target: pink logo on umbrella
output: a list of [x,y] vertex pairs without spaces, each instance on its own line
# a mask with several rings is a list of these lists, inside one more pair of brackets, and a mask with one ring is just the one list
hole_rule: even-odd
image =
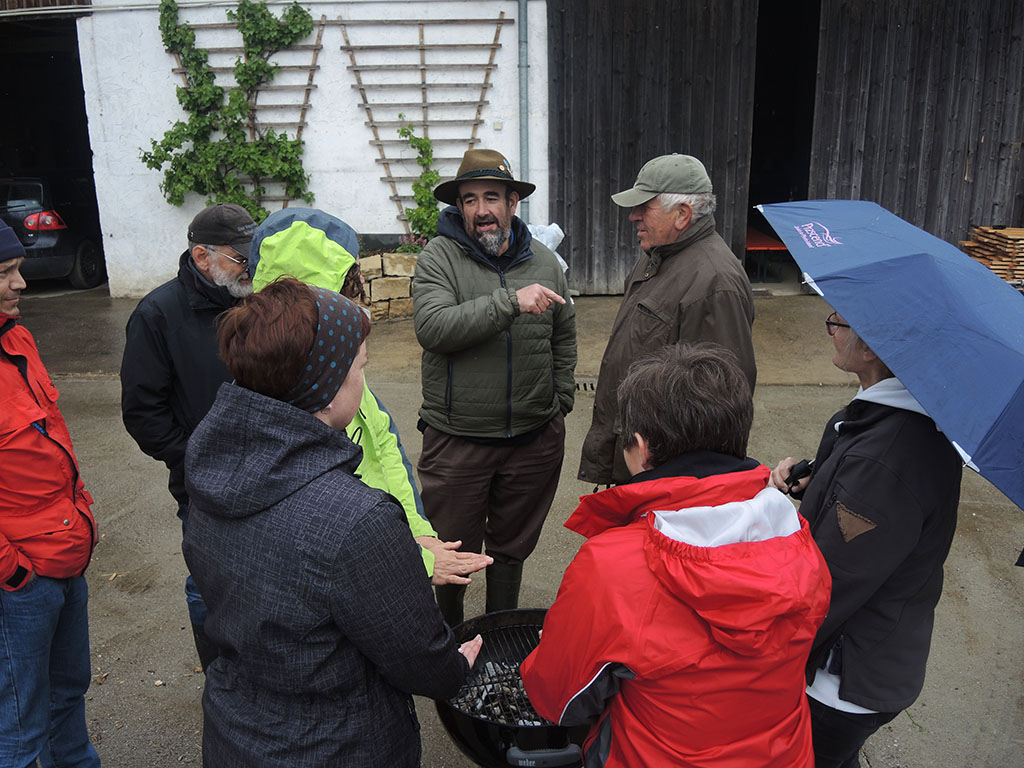
[[809,222],[809,223],[795,226],[796,230],[807,246],[809,248],[830,247],[834,245],[842,245],[842,243],[830,233],[829,229],[819,222]]

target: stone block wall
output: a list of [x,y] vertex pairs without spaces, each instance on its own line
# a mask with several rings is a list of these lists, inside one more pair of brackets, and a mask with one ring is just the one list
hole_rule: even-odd
[[417,254],[397,253],[386,253],[360,257],[360,270],[366,281],[365,290],[371,302],[371,317],[373,321],[411,318],[413,313],[412,296],[412,277],[416,267]]

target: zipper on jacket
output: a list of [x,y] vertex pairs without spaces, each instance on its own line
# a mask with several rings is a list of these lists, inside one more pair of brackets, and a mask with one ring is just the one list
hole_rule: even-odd
[[447,362],[447,379],[445,391],[445,401],[446,423],[451,424],[453,380],[453,362],[449,359]]
[[[512,435],[511,427],[512,423],[512,347],[511,328],[505,330],[507,349],[507,370],[506,393],[506,437],[511,439]],[[502,288],[507,289],[505,274],[500,268],[498,272]]]
[[[46,425],[46,415],[43,419],[30,423],[41,435],[59,448],[67,458],[72,474],[71,489],[72,493],[71,500],[76,512],[85,520],[90,529],[90,537],[92,545],[90,549],[90,557],[86,562],[85,569],[91,561],[91,554],[96,544],[96,531],[93,521],[77,507],[78,493],[77,484],[79,477],[79,472],[76,461],[71,451],[59,441],[49,435]],[[47,411],[41,404],[31,383],[28,373],[27,358],[23,355],[15,355],[9,352],[0,345],[0,349],[7,358],[18,370],[25,382],[29,392],[38,407],[46,413]],[[6,325],[3,332],[9,329]]]

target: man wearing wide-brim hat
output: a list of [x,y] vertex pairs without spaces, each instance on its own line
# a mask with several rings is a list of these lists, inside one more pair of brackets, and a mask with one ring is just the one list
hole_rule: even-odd
[[715,199],[709,175],[701,161],[691,155],[673,154],[653,158],[641,168],[633,187],[611,196],[616,205],[628,209],[642,250],[625,282],[625,293],[603,357],[595,397],[592,425],[584,442],[578,478],[594,485],[622,484],[631,478],[623,457],[623,440],[617,414],[617,389],[633,361],[674,342],[716,342],[735,354],[752,393],[757,375],[751,334],[754,312],[752,291],[743,266],[715,230]]
[[[438,216],[438,234],[420,254],[413,283],[415,332],[422,347],[423,404],[419,413],[424,445],[418,467],[425,512],[442,540],[462,542],[464,551],[480,552],[482,545],[495,562],[486,570],[486,611],[516,608],[525,558],[534,550],[556,489],[564,451],[564,417],[574,405],[576,350],[575,314],[564,275],[553,252],[532,238],[526,224],[515,215],[519,200],[533,193],[535,185],[515,179],[506,158],[494,150],[473,149],[466,151],[456,178],[439,185],[433,195],[448,206]],[[437,601],[449,625],[462,622],[465,585],[437,586]]]

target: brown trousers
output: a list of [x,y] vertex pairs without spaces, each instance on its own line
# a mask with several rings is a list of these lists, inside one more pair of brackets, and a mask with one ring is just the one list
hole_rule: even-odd
[[497,563],[521,564],[535,548],[557,488],[564,452],[565,427],[563,415],[557,415],[538,437],[528,444],[517,446],[485,445],[447,434],[428,426],[425,431],[418,471],[425,514],[443,541],[461,540],[463,551],[480,552],[483,545]]

